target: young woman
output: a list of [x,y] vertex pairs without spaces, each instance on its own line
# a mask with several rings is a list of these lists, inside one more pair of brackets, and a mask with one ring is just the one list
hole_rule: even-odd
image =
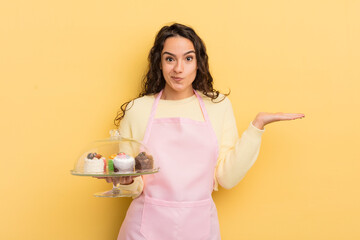
[[213,80],[209,71],[208,58],[204,44],[197,34],[189,27],[179,24],[162,27],[157,35],[149,56],[149,69],[145,78],[143,89],[138,98],[124,105],[116,118],[121,134],[144,142],[150,149],[161,170],[156,174],[139,177],[124,177],[119,179],[124,188],[137,190],[141,193],[133,199],[121,228],[118,239],[125,240],[168,240],[172,239],[201,240],[199,239],[216,240],[221,239],[216,208],[211,196],[213,190],[217,190],[219,184],[225,188],[231,188],[241,180],[257,158],[264,126],[272,122],[302,118],[305,114],[279,113],[259,113],[249,125],[248,129],[239,138],[231,104],[228,98],[213,89]]

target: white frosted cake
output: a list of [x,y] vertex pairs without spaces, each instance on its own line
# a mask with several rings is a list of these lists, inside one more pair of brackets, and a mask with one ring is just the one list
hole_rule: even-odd
[[135,168],[135,159],[132,157],[126,154],[121,152],[113,159],[114,168],[114,172],[119,173],[121,173],[134,172]]
[[86,160],[85,158],[84,169],[84,173],[102,173],[106,172],[106,159],[99,154],[93,153],[89,153],[87,156]]

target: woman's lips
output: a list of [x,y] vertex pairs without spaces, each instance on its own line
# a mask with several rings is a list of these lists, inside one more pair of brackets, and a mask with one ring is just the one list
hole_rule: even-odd
[[176,77],[170,77],[174,80],[176,81],[180,81],[184,78]]

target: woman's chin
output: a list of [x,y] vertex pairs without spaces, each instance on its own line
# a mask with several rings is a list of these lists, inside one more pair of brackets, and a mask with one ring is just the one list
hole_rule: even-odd
[[183,86],[183,84],[175,83],[176,84],[172,84],[172,85],[168,87],[171,89],[168,89],[172,92],[177,93],[184,93],[192,91],[192,86],[188,87]]

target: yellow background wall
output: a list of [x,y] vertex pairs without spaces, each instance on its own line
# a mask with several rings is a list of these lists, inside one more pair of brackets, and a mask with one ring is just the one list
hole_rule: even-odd
[[136,96],[140,87],[140,81],[146,69],[147,55],[157,31],[165,24],[175,21],[193,26],[207,45],[211,69],[218,89],[225,93],[229,88],[240,135],[259,111],[305,112],[306,119],[277,123],[267,126],[258,160],[241,183],[231,190],[221,189],[213,195],[218,208],[222,236],[224,240],[305,239],[360,239],[359,217],[360,213],[359,111],[360,69],[360,0],[318,0],[288,1],[284,0],[226,1],[136,1],[108,0],[73,1],[15,0],[0,3],[0,104],[1,110],[0,239],[115,239],[131,199],[105,199],[92,197],[93,193],[110,189],[111,185],[100,180],[70,175],[70,171],[82,147],[93,140],[107,137],[117,110],[123,102]]

